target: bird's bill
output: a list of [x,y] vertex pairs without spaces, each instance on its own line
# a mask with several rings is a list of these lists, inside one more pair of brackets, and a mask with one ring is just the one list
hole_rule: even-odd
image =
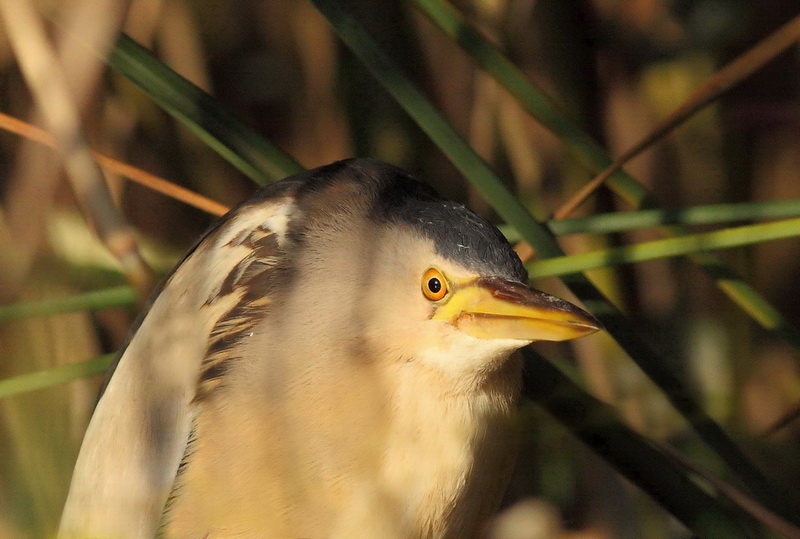
[[519,283],[498,278],[477,278],[455,286],[448,301],[438,306],[432,318],[446,321],[475,337],[482,339],[514,339],[532,341],[562,341],[581,337],[595,332],[602,328],[601,323],[591,315],[573,304]]

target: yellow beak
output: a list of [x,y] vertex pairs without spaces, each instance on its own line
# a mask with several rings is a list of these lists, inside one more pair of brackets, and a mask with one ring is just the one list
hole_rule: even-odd
[[584,336],[602,329],[602,324],[591,315],[573,304],[519,283],[499,278],[486,278],[482,277],[455,284],[448,300],[438,306],[431,318],[447,321],[462,330],[480,339],[515,339],[531,341],[563,341]]

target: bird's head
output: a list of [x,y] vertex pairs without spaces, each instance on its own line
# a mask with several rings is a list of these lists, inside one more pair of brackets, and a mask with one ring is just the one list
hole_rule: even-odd
[[345,323],[332,331],[338,337],[356,330],[379,355],[423,364],[452,374],[489,370],[501,364],[511,352],[534,341],[563,341],[596,332],[602,325],[591,315],[570,303],[529,287],[522,262],[496,227],[464,206],[440,198],[433,190],[396,167],[359,158],[324,167],[299,190],[297,200],[303,226],[294,234],[306,254],[299,259],[310,298],[329,297],[313,311],[319,328],[336,326],[328,317],[340,317]]

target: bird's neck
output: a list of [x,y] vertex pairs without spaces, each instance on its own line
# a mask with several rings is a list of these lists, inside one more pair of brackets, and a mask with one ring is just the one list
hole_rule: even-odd
[[404,508],[404,517],[412,530],[427,529],[434,536],[459,536],[459,530],[473,530],[486,520],[499,502],[506,485],[516,446],[516,432],[513,417],[519,389],[521,368],[518,358],[513,357],[498,369],[474,380],[472,384],[457,384],[447,375],[410,363],[398,367],[391,382],[390,429],[381,481],[401,499],[413,501],[413,505]]

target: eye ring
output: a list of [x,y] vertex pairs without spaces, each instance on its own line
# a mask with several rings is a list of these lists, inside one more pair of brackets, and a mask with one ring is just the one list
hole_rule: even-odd
[[442,272],[435,268],[431,267],[423,274],[421,283],[423,295],[430,301],[439,301],[447,295],[448,291],[448,284]]

